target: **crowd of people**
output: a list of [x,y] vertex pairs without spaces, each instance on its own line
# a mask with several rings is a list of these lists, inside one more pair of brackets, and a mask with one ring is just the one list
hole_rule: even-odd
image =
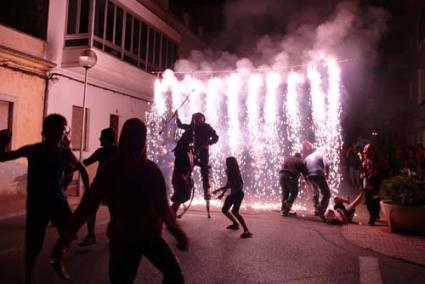
[[[377,153],[381,175],[383,178],[390,177],[402,174],[404,172],[410,175],[414,175],[419,179],[425,179],[425,149],[420,143],[416,146],[411,146],[405,147],[395,146],[388,149],[377,151]],[[364,145],[353,144],[349,147],[343,148],[341,152],[341,160],[344,165],[345,175],[348,181],[355,187],[361,187],[362,167],[362,162],[364,159],[363,151]]]
[[[43,121],[42,142],[8,151],[12,133],[5,129],[0,131],[0,163],[25,157],[28,161],[27,198],[25,236],[25,283],[32,283],[34,267],[42,248],[48,223],[57,228],[59,236],[51,254],[51,266],[62,279],[70,279],[63,263],[63,259],[81,226],[87,222],[87,235],[79,245],[84,246],[96,244],[95,227],[96,212],[101,202],[108,206],[110,214],[110,220],[107,231],[110,242],[109,278],[111,283],[133,283],[137,275],[138,266],[143,255],[163,273],[163,283],[184,283],[183,275],[177,260],[171,249],[161,236],[163,223],[176,240],[178,249],[188,250],[188,238],[176,221],[176,214],[180,205],[190,197],[190,190],[193,186],[191,175],[192,170],[195,165],[201,168],[204,197],[208,204],[211,197],[209,178],[209,146],[218,141],[218,136],[212,127],[206,123],[203,114],[198,113],[193,116],[190,124],[184,124],[177,119],[178,126],[185,130],[175,149],[176,160],[173,178],[174,194],[171,199],[173,203],[170,207],[163,174],[157,165],[148,159],[146,153],[147,126],[137,118],[129,119],[124,123],[118,144],[115,146],[115,131],[110,128],[102,130],[100,138],[101,147],[89,157],[81,162],[77,160],[70,148],[69,132],[66,119],[61,114],[50,114]],[[228,188],[232,192],[226,197],[222,212],[232,223],[226,229],[239,230],[239,223],[243,228],[242,238],[250,238],[252,235],[239,211],[243,198],[243,183],[237,160],[233,156],[226,159],[228,182],[213,193],[223,192],[217,197],[221,199]],[[68,203],[66,191],[75,170],[79,170],[85,189],[82,200],[73,214]],[[93,183],[89,186],[89,179],[85,166],[98,162],[98,168]]]
[[[188,250],[188,238],[176,220],[178,210],[193,194],[192,172],[195,166],[200,167],[205,200],[209,217],[209,201],[212,197],[209,181],[210,170],[209,159],[209,147],[217,142],[219,138],[216,132],[206,121],[203,113],[194,113],[190,124],[183,124],[176,113],[178,127],[184,130],[174,150],[175,159],[172,183],[174,191],[170,206],[164,178],[158,166],[147,158],[147,129],[145,123],[136,118],[125,121],[117,146],[114,129],[108,128],[102,130],[99,140],[101,147],[80,163],[71,151],[66,120],[61,114],[50,114],[43,121],[42,142],[7,151],[12,135],[8,130],[0,130],[0,162],[23,158],[28,159],[27,202],[27,215],[25,233],[25,281],[30,284],[36,260],[42,248],[48,222],[57,228],[59,236],[51,255],[51,266],[63,280],[70,278],[62,262],[80,228],[87,222],[87,235],[79,245],[84,246],[96,244],[95,219],[97,208],[102,203],[109,207],[110,219],[107,232],[110,242],[109,278],[111,283],[133,283],[137,275],[138,266],[143,255],[163,273],[163,283],[184,283],[184,278],[176,257],[161,235],[163,224],[177,241],[177,249]],[[299,191],[299,180],[302,175],[313,195],[314,215],[329,224],[346,224],[352,221],[356,207],[364,195],[370,215],[370,226],[379,218],[379,199],[377,193],[384,169],[373,144],[367,144],[364,148],[352,147],[343,153],[352,185],[360,189],[357,197],[351,202],[339,196],[334,197],[334,209],[328,209],[331,193],[327,182],[329,167],[322,152],[308,141],[304,141],[304,159],[299,152],[286,158],[280,172],[280,183],[282,190],[282,215],[286,217],[294,213],[291,209]],[[244,229],[241,238],[249,238],[253,236],[239,211],[244,197],[242,174],[236,157],[227,157],[225,161],[227,180],[226,184],[212,191],[220,200],[229,189],[221,211],[231,222],[226,229],[235,230]],[[66,190],[73,173],[77,169],[80,173],[85,189],[81,202],[73,214],[67,200]],[[98,162],[98,168],[93,182],[90,186],[85,166]],[[416,151],[415,160],[422,162],[425,152]]]

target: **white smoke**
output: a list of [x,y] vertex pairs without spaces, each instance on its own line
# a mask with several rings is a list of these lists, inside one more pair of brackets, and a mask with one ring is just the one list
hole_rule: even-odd
[[[263,204],[280,199],[277,176],[282,158],[300,150],[302,139],[312,138],[317,145],[325,149],[325,156],[331,163],[332,169],[330,185],[334,192],[338,191],[341,178],[339,168],[339,151],[342,144],[341,133],[341,111],[352,96],[340,87],[346,77],[349,81],[360,82],[377,61],[376,45],[385,31],[387,15],[383,9],[361,7],[357,1],[329,1],[318,8],[317,1],[241,0],[234,1],[227,7],[228,29],[221,39],[233,52],[212,50],[192,51],[189,57],[178,61],[175,66],[176,80],[188,88],[171,87],[169,91],[158,90],[159,104],[150,115],[149,121],[158,129],[162,118],[173,111],[165,106],[163,96],[171,91],[174,108],[187,98],[188,102],[179,112],[187,123],[191,114],[199,111],[206,114],[208,122],[220,132],[220,142],[211,149],[212,180],[214,185],[223,184],[223,162],[226,155],[234,155],[239,159],[244,173],[248,199]],[[172,157],[162,157],[159,153],[170,153],[162,146],[169,141],[169,137],[158,137],[156,130],[152,127],[151,134],[150,156],[160,163],[170,165]],[[172,80],[163,77],[161,84],[170,85]],[[294,2],[301,3],[298,7]]]
[[242,61],[252,68],[290,69],[305,64],[323,53],[335,55],[339,60],[347,60],[349,67],[361,73],[377,63],[376,45],[386,30],[386,22],[389,14],[383,9],[374,7],[360,7],[358,1],[327,1],[318,6],[316,1],[241,0],[230,2],[225,9],[227,27],[222,36],[214,40],[215,44],[221,47],[229,46],[234,52],[220,50],[192,51],[189,58],[177,61],[175,68],[176,72],[192,73],[198,71],[228,71],[238,69],[237,63]]

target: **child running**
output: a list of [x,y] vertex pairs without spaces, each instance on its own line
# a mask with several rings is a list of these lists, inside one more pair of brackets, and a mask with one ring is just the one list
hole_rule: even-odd
[[[217,198],[221,199],[229,187],[231,190],[231,194],[226,197],[222,210],[223,214],[232,221],[231,225],[227,226],[227,229],[234,230],[239,230],[239,225],[237,221],[241,224],[244,230],[240,237],[243,238],[251,238],[252,234],[249,230],[243,218],[239,213],[240,206],[244,197],[243,188],[243,183],[238,163],[235,157],[228,157],[226,160],[226,167],[227,181],[226,185],[212,192],[215,194],[221,191],[223,192]],[[233,207],[230,214],[229,210],[232,205]]]

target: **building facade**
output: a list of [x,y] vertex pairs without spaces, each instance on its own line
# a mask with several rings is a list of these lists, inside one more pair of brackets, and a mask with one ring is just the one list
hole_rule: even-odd
[[[54,67],[54,63],[48,61],[45,55],[46,47],[46,42],[37,37],[35,33],[25,33],[0,23],[0,129],[9,129],[13,134],[10,148],[15,149],[27,144],[35,143],[41,140],[42,119],[45,113],[45,99],[47,79],[47,73]],[[21,159],[0,164],[0,196],[5,195],[12,195],[25,192],[26,178],[26,160]]]
[[410,18],[409,25],[408,24],[409,30],[410,38],[407,44],[409,44],[409,56],[408,60],[409,68],[409,85],[405,87],[408,94],[407,130],[408,144],[414,146],[421,144],[425,146],[425,2],[418,0],[410,0],[408,6]]
[[[136,0],[36,0],[29,1],[18,0],[22,6],[11,4],[0,4],[8,6],[0,13],[2,26],[0,28],[13,31],[14,35],[2,33],[1,44],[18,51],[20,55],[31,58],[39,70],[27,80],[22,72],[14,81],[12,69],[3,70],[0,66],[0,92],[1,128],[10,128],[14,130],[12,148],[40,141],[41,125],[44,116],[51,113],[59,113],[65,116],[71,129],[72,148],[78,156],[80,148],[83,123],[83,106],[85,69],[79,65],[79,57],[82,51],[90,49],[97,54],[97,64],[87,71],[87,82],[84,125],[83,158],[87,157],[100,146],[98,139],[102,128],[113,127],[119,135],[122,125],[128,118],[137,117],[144,120],[153,98],[154,81],[158,74],[168,68],[172,68],[177,58],[187,55],[192,49],[203,49],[207,47],[202,39],[168,9],[168,1]],[[7,18],[10,13],[31,3],[35,14],[46,19],[39,20],[38,28],[22,24],[23,17]],[[0,164],[0,180],[10,172],[11,163]],[[16,187],[18,171],[10,176],[8,191]],[[25,167],[20,167],[21,180],[25,180]],[[15,37],[31,38],[34,42],[26,42]],[[6,186],[0,184],[0,191],[6,191]],[[89,172],[94,173],[96,168],[89,168]],[[18,131],[24,128],[25,134]],[[0,61],[3,54],[0,50]],[[15,26],[15,31],[9,28]]]

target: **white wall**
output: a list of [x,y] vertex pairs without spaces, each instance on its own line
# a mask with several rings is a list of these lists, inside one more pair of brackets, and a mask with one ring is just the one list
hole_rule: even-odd
[[[89,147],[88,152],[83,152],[83,158],[88,156],[98,148],[100,147],[98,138],[102,129],[109,127],[110,119],[110,114],[115,114],[119,116],[120,131],[123,124],[127,119],[135,117],[139,118],[145,121],[145,114],[148,108],[147,102],[132,98],[103,89],[88,85],[86,96],[86,107],[90,109],[89,132]],[[52,80],[49,84],[48,113],[59,113],[65,116],[68,121],[68,125],[72,126],[72,105],[82,106],[83,94],[83,83],[58,76],[58,80]]]

